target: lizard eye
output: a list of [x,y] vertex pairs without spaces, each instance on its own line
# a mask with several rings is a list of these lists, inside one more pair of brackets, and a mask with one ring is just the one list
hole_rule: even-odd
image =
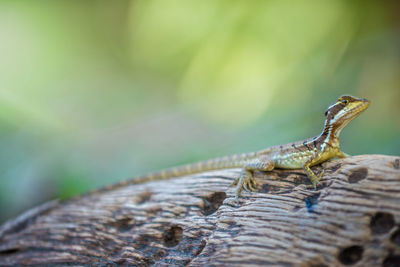
[[328,110],[325,111],[325,116],[327,116],[328,112]]
[[348,102],[348,100],[344,99],[340,101],[344,104],[347,104]]

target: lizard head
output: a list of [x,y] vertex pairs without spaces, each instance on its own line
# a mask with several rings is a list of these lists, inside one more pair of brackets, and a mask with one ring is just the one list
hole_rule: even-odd
[[332,104],[325,112],[326,119],[325,124],[325,128],[331,131],[333,130],[337,136],[343,128],[352,120],[360,114],[369,107],[370,101],[366,99],[358,98],[352,96],[344,95],[339,98],[336,103]]

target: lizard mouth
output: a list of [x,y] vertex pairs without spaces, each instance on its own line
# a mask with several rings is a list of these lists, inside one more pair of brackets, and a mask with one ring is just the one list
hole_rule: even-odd
[[370,101],[366,99],[361,99],[359,103],[356,107],[356,108],[358,112],[359,113],[365,110],[369,107],[370,103]]
[[349,118],[352,119],[353,119],[368,108],[370,104],[370,101],[366,99],[361,99],[353,104],[356,104],[350,109],[349,114],[350,114]]

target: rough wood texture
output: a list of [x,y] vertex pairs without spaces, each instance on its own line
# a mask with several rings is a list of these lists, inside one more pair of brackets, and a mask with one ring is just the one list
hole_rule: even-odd
[[[154,264],[158,266],[207,266],[211,265],[234,266],[242,265],[251,266],[265,265],[282,266],[400,266],[400,158],[380,155],[365,155],[324,163],[325,174],[322,187],[316,191],[306,189],[307,180],[302,171],[277,170],[269,173],[256,173],[259,192],[244,194],[239,207],[233,201],[233,189],[226,190],[228,186],[239,173],[238,169],[209,172],[171,180],[140,185],[132,185],[121,189],[62,203],[51,202],[28,212],[0,227],[0,266],[29,265],[52,265],[145,266]],[[313,168],[318,173],[322,167]]]

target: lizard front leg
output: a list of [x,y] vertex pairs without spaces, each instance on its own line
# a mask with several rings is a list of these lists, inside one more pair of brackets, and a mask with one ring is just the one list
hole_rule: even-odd
[[261,158],[254,159],[250,161],[243,166],[242,171],[240,177],[236,179],[232,185],[236,185],[236,190],[235,195],[236,201],[237,203],[243,188],[250,191],[254,191],[256,186],[256,183],[253,174],[256,171],[270,171],[274,169],[274,162],[268,158],[266,157],[259,157]]
[[314,155],[316,156],[313,156],[309,159],[303,164],[303,168],[307,175],[310,180],[311,180],[312,184],[312,188],[316,189],[317,185],[320,183],[320,179],[323,177],[324,173],[323,171],[317,176],[311,169],[312,164],[318,160],[318,155]]

